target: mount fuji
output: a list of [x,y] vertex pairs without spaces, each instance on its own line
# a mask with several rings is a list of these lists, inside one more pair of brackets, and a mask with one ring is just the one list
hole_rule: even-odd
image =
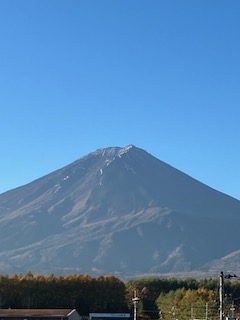
[[60,169],[19,188],[0,194],[0,272],[9,274],[29,271],[44,274],[54,273],[59,274],[76,273],[128,275],[206,272],[213,274],[223,269],[234,270],[240,267],[240,240],[239,236],[240,216],[240,201],[213,189],[154,157],[142,149],[130,145],[125,147],[111,147],[97,150]]

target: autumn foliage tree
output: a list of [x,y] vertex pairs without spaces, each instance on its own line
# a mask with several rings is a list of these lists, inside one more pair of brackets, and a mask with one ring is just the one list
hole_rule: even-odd
[[156,302],[162,319],[167,320],[180,319],[178,320],[191,319],[207,319],[205,318],[213,319],[217,318],[218,314],[218,306],[215,301],[215,292],[204,288],[200,288],[196,290],[181,288],[175,291],[171,291],[168,293],[161,293]]

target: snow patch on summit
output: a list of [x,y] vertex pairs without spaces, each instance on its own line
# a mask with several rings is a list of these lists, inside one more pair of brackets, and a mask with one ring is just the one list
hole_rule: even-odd
[[119,151],[118,156],[121,158],[122,155],[126,153],[132,148],[133,148],[133,145],[129,145]]
[[107,166],[113,161],[116,159],[114,158],[111,160],[107,159],[105,162],[106,162]]
[[56,184],[55,186],[54,184],[55,189],[53,193],[54,196],[61,188],[61,185],[60,184]]

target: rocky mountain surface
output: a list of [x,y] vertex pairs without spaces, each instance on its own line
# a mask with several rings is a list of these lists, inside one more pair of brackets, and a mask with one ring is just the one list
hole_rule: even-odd
[[130,275],[189,272],[217,272],[240,267],[240,239],[238,234],[240,223],[240,202],[205,185],[154,157],[145,151],[131,145],[124,148],[117,147],[101,149],[83,157],[71,164],[26,185],[9,191],[0,195],[0,273],[8,273],[29,272],[47,274],[54,273],[58,274],[75,273]]

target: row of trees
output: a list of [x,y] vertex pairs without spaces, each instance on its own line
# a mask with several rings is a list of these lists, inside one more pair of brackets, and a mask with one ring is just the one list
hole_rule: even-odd
[[[219,305],[218,279],[207,279],[201,280],[189,279],[183,280],[175,279],[143,278],[139,280],[131,280],[125,283],[115,276],[101,276],[94,278],[87,275],[81,275],[77,274],[66,276],[56,276],[52,274],[48,276],[38,275],[34,275],[29,272],[27,275],[18,274],[13,276],[0,275],[0,308],[76,308],[81,315],[87,315],[91,312],[131,312],[133,293],[135,289],[140,300],[138,304],[138,313],[140,317],[147,319],[179,320],[194,319],[213,319],[218,318]],[[226,307],[226,312],[230,310],[231,303],[234,301],[235,312],[238,313],[240,292],[240,283],[231,281],[225,282],[226,299],[225,303]]]
[[87,275],[80,275],[76,274],[67,276],[58,276],[52,275],[48,276],[38,275],[33,275],[30,273],[24,276],[20,274],[12,276],[6,276],[0,275],[0,308],[76,308],[80,314],[86,315],[90,312],[124,312],[128,310],[125,292],[125,284],[117,278],[113,276],[100,276],[97,278],[93,278]]

